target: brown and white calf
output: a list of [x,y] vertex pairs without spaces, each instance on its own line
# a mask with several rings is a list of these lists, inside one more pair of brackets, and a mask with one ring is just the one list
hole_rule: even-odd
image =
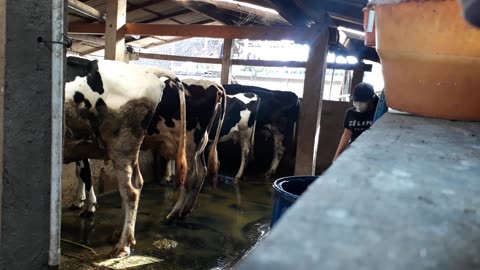
[[[167,77],[172,79],[172,83],[178,85],[180,119],[178,139],[180,143],[176,150],[174,158],[177,162],[177,172],[181,181],[185,182],[187,172],[185,138],[186,121],[185,116],[185,98],[182,85],[173,73],[162,69],[139,66],[112,61],[93,61],[76,57],[67,57],[67,75],[65,89],[65,122],[64,163],[76,162],[85,164],[90,159],[112,160],[122,202],[123,226],[120,238],[111,254],[118,256],[125,256],[129,254],[131,244],[135,244],[134,234],[136,217],[143,181],[138,162],[140,148],[158,110],[165,85],[161,77]],[[88,211],[94,212],[92,191],[92,196],[88,197]]]

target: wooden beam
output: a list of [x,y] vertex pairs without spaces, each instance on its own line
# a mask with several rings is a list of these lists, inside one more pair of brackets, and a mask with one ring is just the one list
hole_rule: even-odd
[[[301,42],[308,42],[314,38],[318,33],[316,29],[304,27],[276,26],[248,26],[214,25],[175,25],[131,23],[127,23],[125,27],[126,29],[125,34],[133,35],[158,36],[204,37],[219,38],[265,40],[295,40]],[[78,23],[71,23],[69,26],[69,33],[74,33],[103,34],[102,24]]]
[[[252,60],[236,59],[232,59],[232,65],[252,66],[275,67],[303,68],[307,67],[307,62],[297,61],[285,61],[263,60]],[[148,53],[140,53],[138,57],[143,58],[160,60],[171,61],[188,62],[203,63],[218,64],[222,64],[222,60],[218,58],[194,57],[180,56],[160,54]],[[355,70],[359,65],[328,63],[327,66],[328,69],[347,70]],[[372,65],[361,63],[365,67],[365,71],[371,71]],[[185,39],[183,38],[177,40],[177,38],[174,42]],[[171,41],[165,43],[170,43]]]
[[126,24],[126,34],[138,35],[173,36],[196,37],[226,38],[231,39],[237,38],[242,39],[267,40],[284,40],[286,39],[300,41],[310,41],[316,34],[315,30],[305,27],[298,27],[264,26],[237,26],[215,25],[171,25],[149,24]]
[[77,0],[68,0],[68,7],[73,10],[80,13],[100,21],[105,21],[105,14],[94,8]]
[[315,171],[318,143],[320,131],[320,124],[322,107],[325,72],[327,66],[328,42],[329,33],[327,25],[325,23],[321,28],[321,32],[311,45],[306,69],[304,85],[304,91],[301,105],[300,116],[298,124],[298,128],[297,145],[295,167],[295,175],[314,175]]
[[195,57],[178,56],[172,55],[159,54],[147,53],[139,53],[139,57],[142,58],[161,60],[168,61],[190,62],[200,63],[221,64],[222,64],[222,59],[218,58]]
[[97,36],[84,34],[71,34],[70,33],[69,38],[76,40],[84,41],[104,46],[105,44],[105,39],[102,38]]
[[127,0],[113,0],[111,1],[107,1],[107,18],[105,30],[105,59],[111,60],[124,61],[125,57],[125,39],[126,7]]
[[[231,63],[234,65],[253,66],[276,67],[302,68],[304,68],[307,66],[307,62],[299,61],[286,61],[264,60],[253,60],[233,59]],[[327,63],[327,68],[329,69],[348,70],[352,70],[356,69],[359,64],[345,64],[331,63]],[[372,65],[368,64],[361,64],[365,67],[365,71],[371,71]]]
[[102,46],[98,46],[100,47],[94,47],[89,49],[85,51],[79,52],[79,55],[82,56],[89,55],[104,49],[106,47]]
[[232,48],[233,40],[231,39],[224,39],[223,50],[222,62],[221,77],[221,83],[224,84],[228,84],[231,82],[231,78],[232,58]]
[[305,68],[306,66],[306,62],[298,61],[286,61],[264,60],[251,60],[237,59],[233,59],[232,62],[233,65],[254,66],[275,67],[280,67],[301,68]]
[[106,24],[104,23],[70,23],[68,27],[68,34],[84,34],[97,35],[101,34],[101,35],[105,34]]
[[[175,38],[156,43],[151,44],[141,48],[149,48],[154,47],[159,45],[163,45],[174,42],[186,39],[189,39],[186,37],[178,37],[180,38]],[[104,43],[100,46],[88,50],[81,53],[80,55],[82,56],[90,54],[100,50],[104,49]],[[210,19],[206,19],[206,20],[199,21],[194,24],[207,24],[212,22],[214,21]],[[151,36],[145,36],[138,39],[130,40],[126,39],[126,44],[150,37]],[[191,11],[187,11],[188,14]],[[169,15],[164,15],[167,16]]]

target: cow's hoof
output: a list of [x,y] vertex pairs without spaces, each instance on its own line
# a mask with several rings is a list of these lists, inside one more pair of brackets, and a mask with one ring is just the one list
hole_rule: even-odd
[[130,255],[130,248],[126,246],[122,246],[124,247],[115,247],[109,254],[110,257],[113,258],[121,258],[126,257]]
[[81,218],[88,218],[93,217],[94,213],[95,212],[93,212],[86,210],[80,213],[80,215]]
[[72,211],[77,211],[81,209],[81,207],[77,206],[74,204],[72,204],[68,209]]
[[167,225],[171,225],[175,219],[176,218],[171,215],[168,215],[168,216],[164,218],[161,222],[162,224]]

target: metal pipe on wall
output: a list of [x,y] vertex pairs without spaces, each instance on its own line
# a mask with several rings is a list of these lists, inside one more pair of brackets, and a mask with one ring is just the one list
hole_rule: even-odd
[[[60,266],[61,218],[61,184],[63,157],[63,122],[64,82],[64,44],[60,43],[52,43],[52,85],[51,92],[52,104],[51,111],[52,109],[51,160],[51,190],[50,213],[50,225],[49,266],[56,267]],[[64,41],[64,0],[54,0],[52,3],[52,41]]]

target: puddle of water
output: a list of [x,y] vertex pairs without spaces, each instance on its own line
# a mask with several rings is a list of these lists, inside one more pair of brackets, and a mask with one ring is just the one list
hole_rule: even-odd
[[199,195],[196,206],[192,214],[184,220],[166,226],[161,222],[173,205],[177,194],[169,188],[154,184],[146,185],[142,192],[136,226],[136,236],[137,244],[133,246],[132,255],[137,256],[127,260],[107,261],[107,254],[113,246],[107,241],[114,230],[120,228],[120,197],[115,193],[100,197],[98,211],[92,219],[81,219],[76,212],[64,211],[62,221],[62,238],[82,244],[94,249],[99,255],[94,255],[91,251],[69,243],[62,242],[62,269],[82,270],[87,269],[229,269],[254,246],[256,242],[268,232],[269,228],[273,198],[271,183],[245,180],[237,186],[221,183],[214,192],[207,189]]

